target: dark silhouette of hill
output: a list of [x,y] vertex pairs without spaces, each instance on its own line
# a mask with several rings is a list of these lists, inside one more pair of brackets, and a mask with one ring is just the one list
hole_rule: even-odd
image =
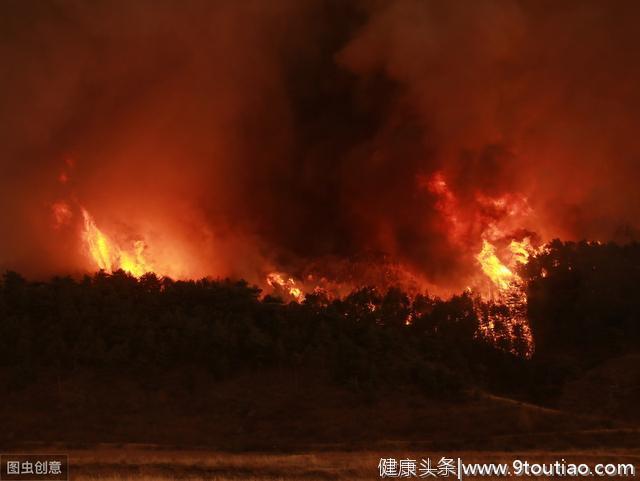
[[[0,420],[6,428],[5,443],[45,440],[74,442],[153,442],[249,449],[293,449],[297,446],[365,445],[403,442],[478,449],[549,443],[549,436],[567,441],[562,446],[594,443],[636,443],[635,417],[628,414],[639,396],[633,380],[618,382],[626,369],[614,358],[636,359],[639,331],[640,248],[636,245],[552,242],[547,251],[531,259],[522,272],[528,287],[528,314],[537,348],[530,360],[518,354],[519,340],[495,343],[477,334],[482,301],[466,293],[446,300],[425,296],[409,297],[396,287],[383,292],[367,286],[341,299],[329,299],[321,293],[309,294],[303,303],[287,303],[241,281],[217,280],[175,281],[149,274],[137,279],[121,271],[111,274],[102,272],[79,279],[57,277],[45,282],[28,281],[15,272],[7,272],[0,283],[0,378],[5,389],[5,408]],[[625,386],[624,395],[609,392],[610,404],[575,401],[601,389],[603,377]]]

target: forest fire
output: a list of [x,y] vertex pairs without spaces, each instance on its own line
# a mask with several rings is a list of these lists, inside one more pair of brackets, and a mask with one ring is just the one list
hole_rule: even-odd
[[511,268],[504,264],[497,255],[495,247],[487,240],[483,240],[483,246],[481,252],[477,255],[477,259],[485,275],[489,278],[496,289],[491,291],[491,298],[487,300],[490,305],[477,308],[478,316],[482,321],[480,327],[480,334],[493,340],[498,345],[501,337],[505,338],[509,345],[513,345],[517,339],[521,338],[525,343],[524,352],[519,353],[529,358],[533,353],[535,345],[526,314],[527,304],[526,284],[517,272],[518,265],[526,264],[530,255],[541,252],[543,248],[535,249],[531,246],[529,238],[525,238],[521,241],[512,240],[508,246],[508,250],[511,255]]
[[296,302],[301,302],[305,299],[305,295],[300,287],[298,287],[295,280],[285,274],[277,272],[272,272],[267,275],[266,281],[269,286],[273,288],[275,292],[283,292],[292,297]]
[[482,250],[476,257],[481,266],[482,270],[497,287],[502,290],[507,289],[514,280],[516,276],[508,267],[504,265],[496,255],[495,248],[492,244],[485,240],[484,239]]
[[[527,297],[525,284],[518,272],[519,266],[526,264],[530,256],[541,251],[542,247],[533,247],[530,235],[522,236],[523,229],[506,230],[526,221],[531,212],[526,199],[521,196],[505,195],[494,199],[477,193],[473,210],[464,209],[458,198],[449,186],[443,173],[437,171],[426,184],[429,191],[439,199],[435,205],[445,221],[445,230],[450,242],[460,249],[469,251],[474,244],[473,235],[479,235],[482,243],[480,251],[469,259],[476,267],[470,267],[472,278],[470,292],[477,296],[476,311],[481,322],[478,334],[498,344],[502,338],[510,346],[518,336],[526,340],[525,356],[531,356],[534,344],[526,316]],[[123,237],[109,235],[99,228],[95,220],[87,209],[80,207],[82,218],[81,236],[84,250],[96,269],[112,272],[122,270],[138,278],[148,272],[154,272],[160,275],[169,275],[150,260],[148,247],[144,240],[126,235],[124,242],[115,240]],[[304,301],[308,292],[320,290],[311,273],[306,277],[311,283],[298,281],[290,275],[277,270],[268,273],[264,279],[266,291],[299,303]],[[366,276],[359,278],[357,273],[347,284],[344,279],[322,277],[319,281],[331,290],[322,288],[323,292],[339,296],[371,282]],[[68,202],[55,202],[51,208],[56,228],[69,224],[73,214]],[[406,283],[411,276],[391,281],[409,292],[416,288]],[[399,265],[398,269],[406,274],[411,271],[411,267]],[[170,265],[170,259],[162,265]]]
[[[84,479],[368,479],[418,477],[433,467],[441,475],[462,478],[484,463],[508,475],[520,461],[551,479],[560,454],[598,475],[598,466],[623,467],[624,475],[634,474],[640,437],[640,295],[640,88],[637,0],[305,0],[7,0],[0,3],[0,375],[4,393],[1,416],[7,473],[28,477],[36,465],[61,466]],[[457,470],[444,469],[451,454],[458,456]]]
[[[428,192],[436,197],[435,208],[442,218],[442,228],[447,240],[468,258],[468,290],[476,299],[476,312],[480,322],[479,335],[498,343],[502,340],[509,346],[518,338],[524,338],[527,346],[524,355],[532,355],[534,344],[526,316],[527,299],[525,283],[518,273],[520,266],[526,264],[530,256],[540,252],[542,247],[532,245],[533,234],[519,227],[526,224],[532,212],[525,197],[508,193],[494,198],[478,192],[470,201],[460,199],[441,171],[437,171],[425,182],[419,182],[419,187],[426,185]],[[383,290],[396,285],[412,296],[429,291],[423,273],[407,263],[385,256],[362,261],[359,266],[352,260],[338,268],[340,262],[326,260],[298,266],[297,273],[307,272],[298,279],[280,269],[271,270],[257,264],[258,271],[268,272],[265,276],[254,280],[264,291],[289,301],[303,302],[308,293],[322,291],[330,298],[342,297],[354,290],[366,286],[373,286]],[[81,215],[80,234],[82,251],[95,268],[111,273],[121,269],[138,279],[149,271],[165,277],[177,272],[175,259],[181,259],[181,252],[170,252],[167,258],[151,257],[151,248],[143,238],[132,230],[127,233],[101,229],[89,210],[75,202]],[[70,202],[58,201],[52,204],[51,212],[55,229],[73,227],[74,212]],[[472,253],[478,239],[482,242],[479,252]],[[188,271],[182,271],[179,278],[192,278]],[[220,272],[213,271],[206,273],[210,277],[220,276]],[[61,184],[69,184],[70,175],[65,174],[65,180]],[[371,275],[376,269],[380,270],[380,275]]]
[[[7,169],[3,215],[8,228],[0,246],[0,267],[38,278],[67,273],[123,270],[138,278],[148,271],[176,279],[221,278],[242,279],[288,301],[302,301],[319,286],[336,299],[367,285],[384,291],[396,285],[411,296],[448,298],[467,290],[482,303],[499,304],[520,312],[527,303],[520,267],[551,238],[629,241],[637,237],[636,187],[638,146],[633,127],[611,130],[610,125],[633,126],[639,109],[625,110],[637,94],[627,68],[634,61],[625,46],[635,38],[634,29],[621,29],[595,43],[589,32],[607,32],[606,15],[577,16],[579,22],[592,18],[594,23],[568,30],[532,4],[489,7],[481,2],[466,7],[428,2],[339,2],[335,10],[295,1],[250,3],[221,1],[178,9],[171,3],[152,7],[143,34],[123,3],[114,14],[96,15],[72,3],[59,19],[43,14],[34,29],[35,43],[7,30],[13,72],[5,89],[14,100],[5,109]],[[488,308],[483,316],[488,333],[528,329],[520,314],[499,319]],[[616,51],[619,55],[585,57],[583,45]],[[601,116],[583,115],[595,91]],[[602,72],[605,57],[610,74],[582,80],[586,70]],[[73,38],[62,17],[82,26]],[[100,62],[95,63],[94,33],[98,31]],[[540,39],[561,38],[558,50]],[[623,88],[609,80],[629,77]],[[23,59],[39,58],[38,70]],[[37,72],[54,72],[48,80]]]
[[136,277],[140,277],[146,273],[155,271],[155,267],[145,259],[145,243],[141,240],[134,241],[132,246],[127,250],[121,248],[106,236],[97,226],[93,218],[87,210],[82,209],[83,223],[83,230],[82,234],[87,251],[97,268],[108,272],[112,272],[121,269]]
[[479,276],[474,277],[472,291],[481,296],[476,307],[477,314],[481,322],[479,334],[493,340],[496,344],[501,343],[512,346],[519,337],[525,341],[524,356],[531,356],[534,349],[534,341],[526,315],[527,303],[526,285],[517,270],[527,262],[530,256],[543,251],[543,245],[533,247],[531,240],[533,234],[523,228],[529,221],[533,212],[525,196],[508,193],[495,198],[479,192],[463,207],[448,185],[442,172],[436,172],[426,183],[428,190],[438,198],[436,206],[446,221],[451,241],[464,249],[474,244],[474,235],[481,239],[481,249],[473,258],[479,267]]
[[497,255],[495,246],[485,239],[480,252],[476,257],[484,273],[501,292],[508,289],[514,284],[519,284],[523,282],[517,272],[517,266],[526,264],[531,256],[542,251],[544,247],[534,248],[531,244],[530,237],[526,237],[519,241],[512,239],[506,250],[510,259],[509,263],[510,267],[504,264]]

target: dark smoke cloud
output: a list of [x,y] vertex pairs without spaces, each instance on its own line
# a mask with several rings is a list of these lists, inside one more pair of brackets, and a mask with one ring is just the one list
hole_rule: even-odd
[[420,116],[426,143],[435,151],[436,163],[452,174],[463,193],[475,187],[494,194],[512,189],[527,193],[543,218],[540,227],[549,233],[573,236],[610,236],[614,224],[634,222],[635,216],[638,143],[633,133],[639,121],[637,82],[640,66],[634,30],[640,11],[636,2],[528,2],[497,1],[483,2],[434,2],[404,1],[381,4],[371,12],[370,20],[339,57],[350,68],[364,76],[381,71],[404,87],[404,101]]
[[[640,48],[635,38],[640,12],[637,2],[451,1],[197,1],[6,1],[0,5],[0,202],[0,266],[38,275],[90,269],[78,237],[80,203],[89,210],[102,228],[126,238],[143,232],[157,244],[156,256],[179,251],[190,275],[242,275],[256,282],[269,269],[285,269],[301,275],[330,261],[333,276],[336,265],[359,265],[361,259],[391,259],[444,288],[464,286],[472,270],[482,230],[491,219],[476,199],[521,192],[534,210],[519,228],[538,232],[545,240],[553,237],[631,240],[637,229],[640,107]],[[437,196],[423,185],[435,171],[442,171],[469,225],[463,243],[453,242]],[[52,228],[51,205],[61,199],[71,204],[75,214],[69,227]],[[64,185],[57,180],[63,169],[70,178]]]

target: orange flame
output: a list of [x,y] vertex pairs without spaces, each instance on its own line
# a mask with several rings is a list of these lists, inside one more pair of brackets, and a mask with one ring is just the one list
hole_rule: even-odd
[[509,315],[505,318],[503,314],[489,313],[485,316],[481,329],[482,334],[490,338],[496,338],[495,327],[498,321],[503,321],[504,326],[507,330],[506,336],[512,340],[516,338],[516,328],[520,331],[518,335],[522,336],[526,344],[525,352],[519,353],[529,358],[533,353],[534,341],[526,314],[527,298],[525,282],[517,273],[515,269],[518,264],[525,264],[531,255],[539,252],[544,248],[536,249],[531,245],[530,239],[526,237],[521,241],[511,240],[508,249],[510,256],[510,266],[505,265],[497,255],[495,246],[485,239],[481,251],[476,257],[484,273],[491,281],[497,290],[492,297],[509,309]]
[[269,286],[275,289],[281,289],[292,297],[298,302],[304,302],[305,296],[302,290],[297,285],[295,280],[291,277],[286,277],[285,273],[273,272],[268,274],[266,280]]
[[[482,241],[482,247],[475,257],[482,275],[473,282],[479,288],[482,301],[477,304],[477,311],[480,322],[479,335],[492,339],[496,343],[501,340],[507,340],[512,347],[517,339],[523,339],[526,344],[525,353],[521,348],[519,353],[529,357],[533,352],[534,344],[526,313],[527,307],[526,284],[518,273],[517,265],[526,264],[530,256],[539,250],[532,246],[530,238],[514,234],[522,229],[533,211],[524,195],[511,193],[506,193],[494,198],[478,191],[473,199],[474,204],[471,209],[460,203],[454,192],[449,186],[442,172],[435,172],[429,179],[420,181],[436,199],[436,207],[442,215],[450,242],[464,248],[479,237]],[[509,245],[498,249],[497,245],[501,245],[511,237]],[[489,289],[482,288],[488,284]]]
[[496,254],[496,249],[491,243],[484,239],[482,249],[476,258],[480,264],[483,271],[491,281],[495,285],[501,290],[508,289],[510,285],[514,280],[516,276],[514,274],[508,267],[503,264]]
[[86,209],[82,209],[82,213],[84,222],[83,237],[89,254],[99,269],[111,272],[121,269],[136,277],[140,277],[148,272],[154,272],[154,267],[144,258],[145,243],[140,240],[135,241],[130,251],[122,249],[108,238],[97,226],[93,218]]

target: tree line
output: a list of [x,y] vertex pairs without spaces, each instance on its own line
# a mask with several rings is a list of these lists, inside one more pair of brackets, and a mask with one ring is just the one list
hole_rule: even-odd
[[523,269],[528,295],[527,313],[537,348],[530,360],[518,354],[519,338],[501,344],[478,334],[483,310],[500,308],[484,304],[468,292],[445,300],[425,295],[410,297],[397,287],[382,292],[372,287],[363,287],[340,299],[330,299],[322,293],[310,293],[302,303],[287,303],[278,297],[262,296],[260,290],[246,282],[227,279],[178,281],[147,274],[138,279],[122,271],[111,274],[101,272],[79,279],[57,276],[46,282],[28,281],[15,272],[5,272],[0,283],[0,369],[9,376],[11,389],[18,389],[48,372],[67,374],[82,370],[114,371],[124,376],[139,376],[164,370],[197,368],[208,372],[212,379],[223,379],[248,370],[275,369],[317,373],[341,385],[366,392],[409,386],[432,396],[461,396],[471,388],[490,389],[536,400],[551,400],[566,380],[607,359],[635,349],[640,333],[637,322],[639,311],[640,249],[637,243],[623,246],[553,241],[545,252],[531,259]]

